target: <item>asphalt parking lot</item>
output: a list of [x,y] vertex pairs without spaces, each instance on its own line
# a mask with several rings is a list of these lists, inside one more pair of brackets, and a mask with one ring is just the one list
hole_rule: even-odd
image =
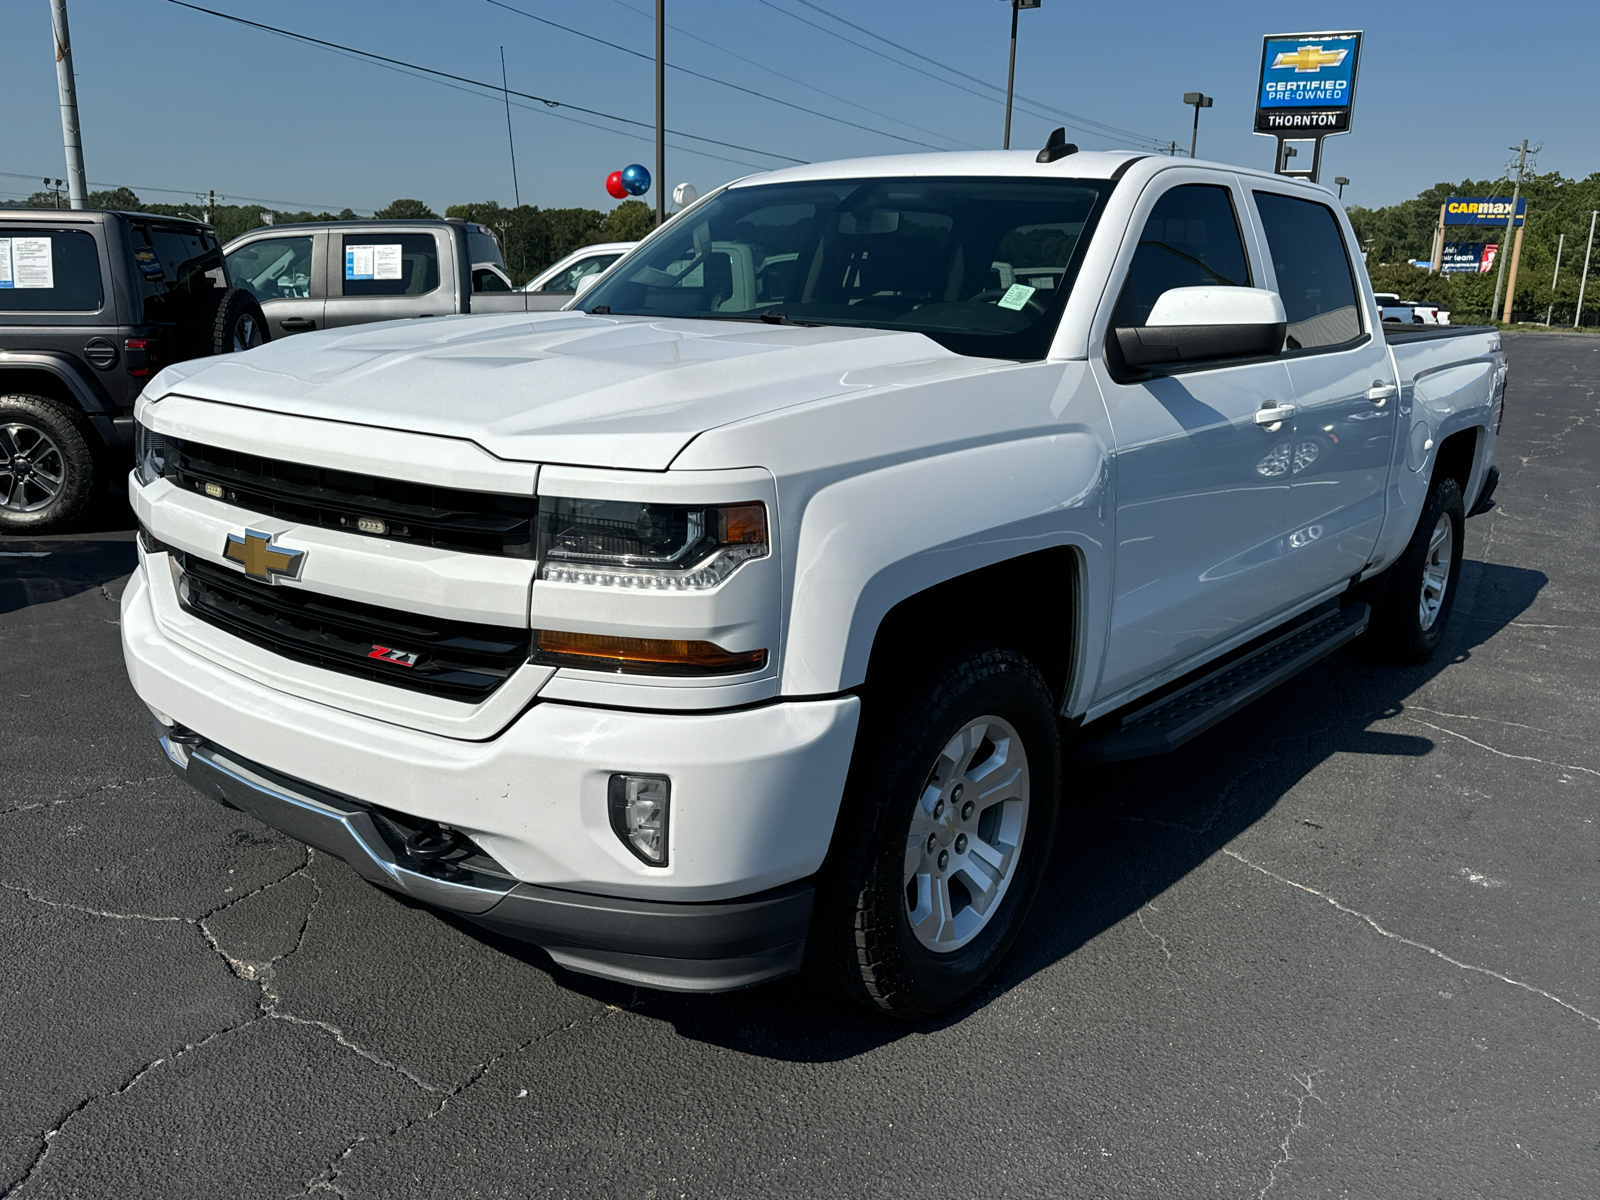
[[1448,643],[1430,665],[1397,671],[1342,653],[1172,757],[1067,770],[1073,822],[1013,963],[974,1005],[933,1026],[907,1027],[837,1006],[795,980],[711,999],[638,991],[569,975],[536,951],[455,924],[367,885],[345,866],[193,794],[170,776],[121,665],[117,598],[135,559],[127,508],[108,503],[93,532],[39,542],[2,541],[0,573],[0,1197],[531,1197],[1600,1196],[1600,748],[1600,338],[1513,334],[1497,509],[1469,523],[1466,561]]

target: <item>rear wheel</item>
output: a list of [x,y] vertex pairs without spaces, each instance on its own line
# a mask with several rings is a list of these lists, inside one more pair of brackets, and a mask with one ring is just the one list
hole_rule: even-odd
[[259,304],[249,292],[241,288],[232,288],[223,293],[218,303],[212,325],[210,354],[217,355],[237,352],[254,348],[269,340],[265,319]]
[[918,1018],[952,1007],[976,990],[1004,960],[1035,897],[1049,853],[1056,824],[1060,740],[1051,695],[1037,669],[1018,653],[997,647],[974,647],[878,698],[879,710],[865,714],[833,848],[821,880],[807,952],[812,975],[852,999],[901,1017]]
[[76,412],[57,401],[37,395],[0,395],[0,533],[19,534],[56,532],[70,525],[91,498],[94,482],[94,459]]
[[1394,662],[1419,663],[1430,657],[1443,639],[1453,607],[1463,554],[1465,514],[1460,488],[1454,479],[1446,477],[1434,483],[1411,541],[1395,566],[1374,612],[1370,628],[1370,644],[1379,656]]

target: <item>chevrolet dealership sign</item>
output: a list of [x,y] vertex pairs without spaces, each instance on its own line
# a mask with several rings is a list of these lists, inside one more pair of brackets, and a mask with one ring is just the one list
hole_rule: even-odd
[[1264,40],[1255,129],[1257,133],[1307,137],[1349,131],[1362,36],[1358,31],[1336,33],[1267,35]]

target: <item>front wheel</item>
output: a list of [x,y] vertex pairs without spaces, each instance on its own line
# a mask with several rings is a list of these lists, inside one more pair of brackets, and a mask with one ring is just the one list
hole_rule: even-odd
[[1399,663],[1418,664],[1431,656],[1443,639],[1453,606],[1463,556],[1465,513],[1461,492],[1455,480],[1447,477],[1434,483],[1410,543],[1394,567],[1371,620],[1369,642],[1380,657]]
[[76,413],[56,400],[35,395],[0,395],[0,532],[16,535],[53,533],[69,527],[91,498],[95,481],[95,460]]
[[854,1000],[898,1016],[917,1019],[950,1008],[971,994],[997,969],[1017,936],[1042,879],[1056,826],[1060,749],[1056,719],[1049,689],[1035,667],[1019,654],[999,647],[975,647],[877,697],[878,707],[865,714],[833,847],[821,878],[808,949],[811,974]]

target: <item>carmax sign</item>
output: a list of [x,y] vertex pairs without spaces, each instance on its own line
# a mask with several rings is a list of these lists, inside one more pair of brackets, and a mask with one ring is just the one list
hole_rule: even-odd
[[[1508,197],[1477,198],[1452,196],[1446,201],[1443,222],[1448,225],[1490,225],[1503,227],[1511,213],[1512,199]],[[1525,220],[1527,200],[1522,198],[1517,201],[1516,226],[1522,226]]]

